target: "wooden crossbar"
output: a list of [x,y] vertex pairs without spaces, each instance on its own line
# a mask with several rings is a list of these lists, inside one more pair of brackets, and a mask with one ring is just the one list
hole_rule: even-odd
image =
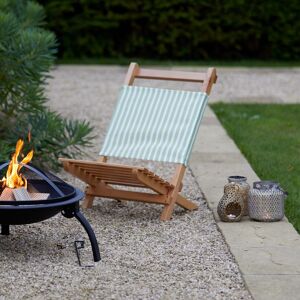
[[154,203],[166,205],[168,203],[168,199],[166,195],[160,195],[148,193],[137,192],[133,191],[119,190],[111,188],[96,186],[98,187],[90,187],[87,191],[88,194],[97,195],[108,198],[114,198],[128,200],[134,201],[138,201],[150,203]]
[[206,78],[206,74],[204,73],[199,73],[195,74],[195,72],[182,72],[178,71],[174,72],[174,71],[161,70],[143,69],[139,69],[135,76],[137,78],[149,79],[160,80],[184,81],[191,82],[203,82]]
[[180,81],[185,82],[190,82],[203,83],[201,90],[209,95],[211,91],[213,85],[217,80],[216,68],[208,68],[206,73],[193,72],[179,71],[161,70],[149,69],[140,68],[137,63],[132,62],[129,67],[124,83],[126,85],[133,85],[135,78],[145,79],[160,80]]

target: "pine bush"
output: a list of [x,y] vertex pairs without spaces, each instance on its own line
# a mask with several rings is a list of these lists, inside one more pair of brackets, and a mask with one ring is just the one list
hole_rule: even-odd
[[13,151],[18,138],[26,139],[28,133],[30,130],[32,138],[28,148],[33,148],[35,152],[33,162],[37,165],[54,169],[59,166],[57,158],[61,156],[72,157],[82,154],[82,147],[90,145],[92,128],[87,121],[67,120],[47,107],[47,100],[44,93],[46,81],[49,76],[49,71],[54,62],[57,46],[55,35],[43,28],[45,16],[43,7],[35,2],[24,0],[0,0],[0,140],[0,160],[7,160]]

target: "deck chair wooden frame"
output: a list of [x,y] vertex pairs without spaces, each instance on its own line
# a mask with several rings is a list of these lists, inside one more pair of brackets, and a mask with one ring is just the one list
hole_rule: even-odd
[[[156,175],[147,169],[140,167],[127,166],[108,163],[108,156],[100,156],[97,162],[68,159],[60,159],[65,170],[86,183],[87,183],[83,205],[84,209],[92,207],[94,197],[98,197],[137,201],[163,205],[163,209],[160,218],[163,221],[171,219],[174,208],[176,204],[188,210],[192,210],[197,209],[197,205],[179,194],[182,188],[182,181],[187,167],[183,164],[177,164],[175,172],[171,181],[169,182]],[[136,78],[193,82],[202,83],[201,91],[208,95],[217,79],[216,68],[209,68],[206,73],[158,70],[140,68],[137,63],[131,63],[126,76],[124,84],[128,86],[132,86]],[[144,188],[151,189],[151,193],[144,192],[130,191],[115,188],[115,185]]]

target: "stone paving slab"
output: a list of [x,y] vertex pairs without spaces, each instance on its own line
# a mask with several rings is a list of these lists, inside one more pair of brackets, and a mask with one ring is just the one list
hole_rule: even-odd
[[[231,251],[234,255],[236,259],[243,274],[250,275],[265,275],[265,277],[261,279],[267,281],[269,275],[300,275],[300,252],[299,241],[297,246],[290,247],[292,246],[268,247],[265,246],[261,247],[253,247],[252,245],[248,247],[230,247]],[[251,239],[252,239],[252,236],[247,236]],[[288,291],[282,291],[285,293]]]
[[[292,225],[287,221],[276,222],[272,223],[250,222],[246,222],[234,223],[229,223],[221,222],[217,225],[227,237],[227,242],[233,247],[239,247],[245,249],[252,247],[258,248],[259,247],[295,247],[299,245],[300,237],[298,233],[294,229]],[[251,235],[251,239],[244,238],[240,239],[236,239],[236,235],[249,237]],[[235,235],[231,235],[232,231],[235,231]]]
[[[248,288],[251,290],[253,297],[257,300],[264,300],[268,299],[277,300],[282,300],[299,299],[299,289],[300,275],[269,275],[267,282],[265,279],[265,275],[245,275],[244,277],[247,283]],[[284,291],[287,291],[286,295]]]
[[286,218],[279,222],[266,223],[250,221],[248,217],[244,217],[242,221],[237,223],[227,223],[221,222],[217,214],[216,207],[223,193],[223,189],[229,175],[245,175],[250,183],[259,179],[247,161],[221,125],[209,107],[204,116],[204,121],[201,126],[190,162],[190,166],[206,197],[209,206],[213,212],[218,226],[236,259],[249,291],[256,300],[292,299],[300,299],[300,236]]

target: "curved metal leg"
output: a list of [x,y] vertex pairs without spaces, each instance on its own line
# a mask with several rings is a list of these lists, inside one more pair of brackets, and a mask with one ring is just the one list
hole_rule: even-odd
[[86,219],[80,211],[75,211],[74,214],[75,218],[79,221],[84,228],[87,233],[89,237],[92,249],[94,261],[97,262],[101,260],[99,248],[96,237],[92,228],[88,221]]
[[9,235],[9,225],[5,224],[2,224],[1,227],[1,235]]

